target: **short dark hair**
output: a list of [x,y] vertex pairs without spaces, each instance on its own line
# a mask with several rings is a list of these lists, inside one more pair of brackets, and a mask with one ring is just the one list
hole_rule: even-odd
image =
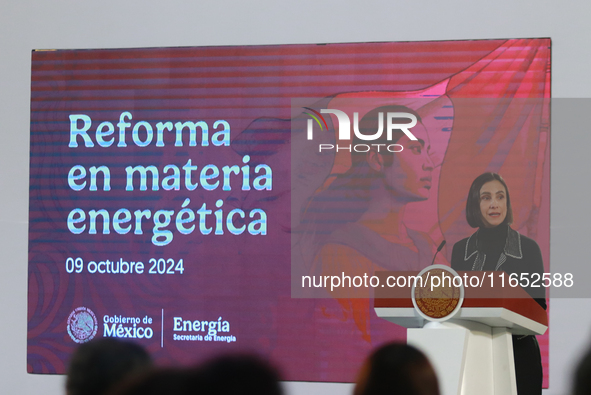
[[436,374],[427,357],[420,351],[412,346],[402,343],[389,343],[374,351],[365,363],[361,371],[354,390],[354,395],[375,395],[394,394],[417,395],[439,395],[439,386]]
[[503,224],[511,225],[513,222],[513,216],[510,197],[508,188],[503,178],[499,174],[491,172],[487,172],[482,174],[475,179],[470,187],[466,203],[466,219],[469,225],[473,228],[485,227],[480,209],[480,191],[483,185],[491,181],[498,181],[502,184],[506,191],[507,211]]
[[106,393],[109,395],[150,395],[173,394],[177,395],[192,394],[197,394],[198,384],[198,373],[188,369],[170,368],[155,369],[147,370],[140,374],[134,375],[124,379],[113,387],[113,390]]
[[111,390],[113,386],[133,375],[144,371],[151,367],[152,363],[150,356],[143,347],[137,344],[112,338],[98,338],[79,346],[72,356],[68,369],[66,383],[66,395],[102,395]]
[[574,376],[574,382],[573,395],[585,395],[591,393],[591,350],[588,350],[578,364]]
[[280,374],[269,362],[254,354],[229,354],[222,355],[207,362],[199,369],[198,393],[209,395],[282,395],[283,392],[280,383]]

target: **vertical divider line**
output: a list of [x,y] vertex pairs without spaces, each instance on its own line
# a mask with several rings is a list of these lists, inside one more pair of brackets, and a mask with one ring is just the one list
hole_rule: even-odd
[[164,309],[162,309],[161,322],[161,348],[163,348],[163,331],[164,315]]

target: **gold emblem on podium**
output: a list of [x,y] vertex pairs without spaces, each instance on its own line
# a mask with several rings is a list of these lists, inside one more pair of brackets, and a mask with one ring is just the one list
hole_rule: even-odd
[[459,310],[462,304],[464,292],[463,285],[461,279],[455,271],[449,267],[442,265],[431,265],[421,271],[418,275],[419,278],[412,288],[412,301],[416,311],[424,318],[430,321],[444,321],[453,317]]

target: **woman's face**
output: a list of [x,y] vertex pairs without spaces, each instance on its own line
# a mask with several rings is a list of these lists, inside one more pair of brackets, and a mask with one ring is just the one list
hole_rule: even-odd
[[427,130],[420,122],[412,130],[412,132],[418,140],[414,141],[404,136],[397,142],[404,147],[403,151],[394,154],[394,162],[391,166],[384,168],[384,178],[386,186],[394,196],[407,202],[425,200],[429,197],[432,181],[431,174],[434,167],[429,155],[430,144]]
[[507,205],[506,190],[502,183],[496,180],[487,182],[483,185],[480,191],[480,210],[485,227],[490,228],[500,225],[505,220],[507,212]]

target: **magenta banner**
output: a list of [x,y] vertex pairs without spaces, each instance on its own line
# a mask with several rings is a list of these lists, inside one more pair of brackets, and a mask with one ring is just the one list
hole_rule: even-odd
[[[405,340],[405,329],[376,318],[369,299],[339,299],[327,292],[311,295],[293,288],[295,283],[339,254],[321,235],[335,235],[336,226],[316,230],[313,239],[307,226],[328,211],[325,198],[352,169],[351,151],[335,148],[337,117],[320,111],[347,107],[351,100],[363,102],[360,116],[380,106],[397,106],[416,114],[424,130],[411,129],[429,142],[428,169],[417,187],[404,185],[403,191],[415,191],[403,213],[392,221],[403,224],[411,238],[422,238],[429,253],[445,239],[448,244],[436,263],[451,264],[452,244],[472,234],[464,215],[465,198],[473,178],[486,171],[500,173],[508,183],[514,207],[513,229],[539,243],[545,267],[549,268],[549,157],[550,39],[544,39],[219,47],[34,51],[32,57],[28,321],[28,371],[32,373],[65,373],[69,357],[77,345],[98,337],[116,337],[139,342],[162,364],[191,364],[221,352],[254,351],[278,363],[286,380],[351,382],[370,349],[389,340]],[[548,335],[539,338],[547,376]],[[361,271],[360,259],[348,254],[352,272]],[[305,138],[308,121],[313,122],[314,140]],[[375,233],[385,223],[373,223]],[[293,127],[301,122],[301,134]]]

